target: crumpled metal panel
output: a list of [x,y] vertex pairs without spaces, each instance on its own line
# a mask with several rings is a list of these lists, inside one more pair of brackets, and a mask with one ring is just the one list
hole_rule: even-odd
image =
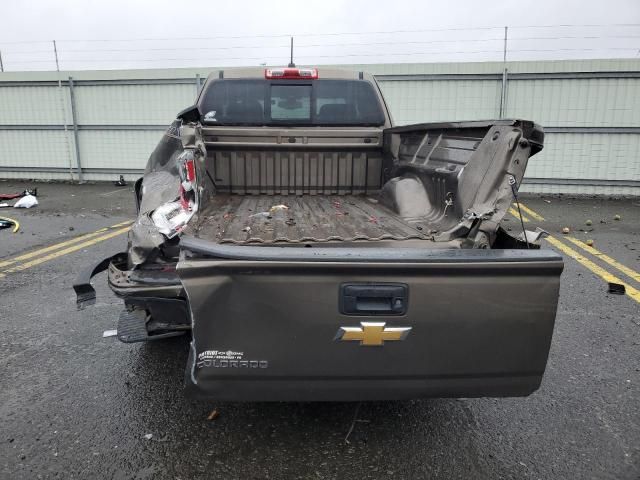
[[150,157],[142,183],[142,195],[138,217],[132,226],[129,235],[129,260],[132,265],[139,265],[145,262],[150,254],[162,245],[167,240],[156,228],[149,215],[157,208],[165,203],[175,200],[179,194],[180,178],[178,172],[177,160],[184,150],[179,134],[181,120],[175,120],[164,134],[160,142]]
[[382,196],[385,203],[398,213],[407,212],[415,219],[422,219],[429,222],[432,230],[439,232],[435,237],[435,241],[446,241],[468,235],[475,235],[475,245],[485,246],[491,244],[499,224],[514,198],[510,183],[511,178],[519,185],[522,179],[529,157],[542,149],[544,134],[542,128],[530,121],[518,120],[493,120],[409,125],[385,130],[385,146],[392,162]]

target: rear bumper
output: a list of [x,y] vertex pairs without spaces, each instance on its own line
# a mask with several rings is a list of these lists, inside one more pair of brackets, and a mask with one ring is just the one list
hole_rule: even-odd
[[126,258],[126,254],[120,253],[111,257],[107,257],[81,270],[74,280],[73,284],[73,288],[76,294],[76,300],[78,309],[83,309],[88,306],[95,304],[96,298],[96,293],[91,283],[92,277],[105,270],[111,265],[120,261]]
[[78,309],[82,309],[95,303],[96,293],[91,281],[94,276],[108,269],[108,285],[117,296],[125,299],[146,298],[154,298],[158,297],[168,299],[185,296],[180,281],[175,272],[175,264],[170,264],[165,267],[145,270],[127,270],[127,255],[124,251],[117,254],[100,260],[82,269],[73,281],[73,288],[75,292]]
[[[103,271],[108,269],[108,284],[112,291],[124,300],[125,308],[118,323],[118,338],[126,343],[155,340],[183,334],[191,328],[184,291],[175,271],[175,263],[148,269],[127,270],[127,253],[120,253],[106,258],[82,270],[74,281],[73,287],[76,293],[78,310],[95,303],[96,293],[91,283],[92,277]],[[124,332],[136,330],[136,335],[129,335]]]
[[[186,375],[187,388],[193,395],[233,401],[320,401],[383,400],[434,397],[525,396],[539,388],[545,370],[555,319],[563,260],[551,250],[462,250],[298,248],[223,246],[182,239],[184,255],[177,269],[188,299],[193,335]],[[339,295],[343,284],[367,284],[403,283],[409,286],[408,307],[405,315],[346,316],[339,311]],[[383,322],[390,327],[412,327],[404,341],[385,341],[382,346],[362,346],[358,342],[337,340],[336,332],[343,327],[356,328],[363,321]]]

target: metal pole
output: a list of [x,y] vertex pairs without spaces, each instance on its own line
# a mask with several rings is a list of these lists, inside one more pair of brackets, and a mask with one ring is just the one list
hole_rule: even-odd
[[65,135],[65,139],[67,154],[69,161],[69,170],[72,181],[73,179],[73,171],[68,131],[67,122],[67,118],[64,95],[62,88],[62,81],[59,68],[59,61],[57,48],[56,41],[52,39],[53,46],[56,65],[56,69],[58,78],[58,86],[60,102],[61,107],[63,114],[63,124]]
[[84,183],[81,162],[79,142],[78,128],[75,97],[74,90],[74,84],[73,79],[70,75],[68,78],[69,86],[70,97],[71,111],[73,126],[73,130],[75,147],[76,161],[77,165],[78,181],[80,184]]
[[199,94],[201,86],[201,81],[200,74],[196,74],[196,82],[195,80],[196,86],[196,96]]
[[503,68],[502,77],[501,92],[499,112],[499,118],[503,118],[506,108],[506,99],[507,77],[507,68],[506,64],[507,58],[507,48],[508,32],[508,28],[506,25],[504,28],[504,34],[503,57]]
[[2,53],[0,50],[0,72],[4,72],[4,68],[2,58]]
[[505,63],[506,65],[507,57],[507,51],[508,31],[508,26],[505,26],[504,29],[504,38],[503,57],[503,63]]
[[292,36],[290,39],[290,62],[288,66],[288,67],[292,68],[296,67],[295,66],[293,59],[293,44],[294,40]]
[[55,58],[56,66],[56,71],[60,72],[59,65],[59,61],[57,47],[56,42],[57,41],[53,40],[53,45]]

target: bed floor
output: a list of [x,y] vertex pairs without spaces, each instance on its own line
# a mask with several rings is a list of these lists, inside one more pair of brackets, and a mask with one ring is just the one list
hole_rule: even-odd
[[421,230],[421,226],[411,224],[397,217],[392,211],[381,205],[374,196],[267,196],[216,195],[199,215],[199,219],[192,233],[197,237],[220,243],[247,244],[349,241],[412,240],[429,240],[429,232]]

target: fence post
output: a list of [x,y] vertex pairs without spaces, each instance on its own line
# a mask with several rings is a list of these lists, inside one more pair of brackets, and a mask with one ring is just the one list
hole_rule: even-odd
[[204,83],[206,79],[203,79],[201,75],[200,74],[196,74],[196,77],[197,95],[199,95],[203,87]]
[[81,162],[77,117],[76,105],[74,89],[74,83],[73,79],[70,75],[68,78],[70,96],[71,112],[73,127],[76,161],[77,165],[78,183],[80,184],[84,183]]
[[55,59],[58,84],[58,88],[60,105],[63,116],[63,125],[65,140],[66,149],[69,165],[69,172],[71,180],[73,181],[73,171],[69,136],[68,134],[67,107],[62,86],[62,80],[59,68],[59,62],[56,41],[52,40]]
[[508,74],[506,65],[507,57],[507,48],[508,28],[506,25],[504,28],[504,35],[503,58],[503,69],[502,76],[501,91],[499,111],[499,118],[503,118],[506,110],[506,94],[508,78]]

